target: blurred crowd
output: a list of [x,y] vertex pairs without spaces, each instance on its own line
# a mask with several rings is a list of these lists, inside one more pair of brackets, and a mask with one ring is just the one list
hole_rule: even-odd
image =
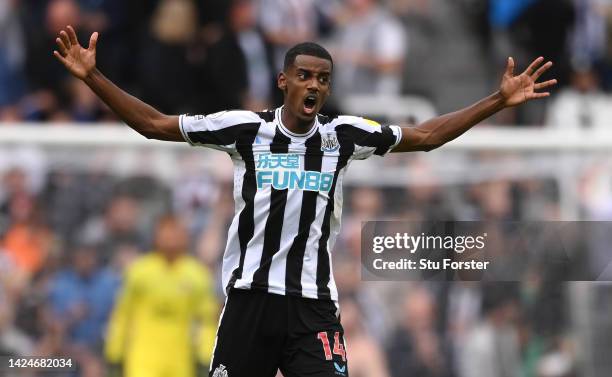
[[429,100],[440,113],[454,110],[494,91],[508,56],[514,56],[521,69],[540,54],[556,64],[547,76],[559,79],[558,98],[502,113],[491,122],[509,124],[559,124],[558,119],[585,127],[601,124],[610,110],[608,93],[612,90],[612,3],[608,0],[233,0],[157,0],[144,2],[135,0],[5,0],[0,5],[0,121],[68,121],[91,122],[116,119],[81,82],[70,77],[52,55],[58,32],[68,24],[74,25],[83,44],[93,31],[101,33],[97,59],[101,70],[124,89],[168,113],[208,113],[230,108],[262,109],[279,104],[282,100],[274,82],[285,52],[292,45],[303,40],[315,40],[328,47],[335,59],[334,96],[325,110],[329,113],[343,112],[343,99],[350,95],[392,96],[415,95]]
[[[136,334],[156,334],[169,326],[160,323],[180,321],[166,313],[182,306],[167,294],[168,278],[165,273],[140,273],[155,255],[166,256],[179,248],[198,264],[197,276],[207,276],[205,326],[214,334],[216,319],[223,302],[220,268],[227,230],[234,210],[230,178],[211,174],[187,175],[169,183],[151,174],[132,174],[122,177],[107,171],[80,171],[57,167],[36,169],[36,158],[23,153],[15,165],[3,173],[0,194],[0,355],[71,355],[81,366],[78,376],[102,376],[130,355],[117,344],[136,342]],[[557,181],[544,179],[513,180],[500,178],[480,183],[442,184],[433,173],[426,159],[416,157],[402,163],[418,177],[419,185],[375,187],[348,185],[346,193],[343,228],[333,253],[335,277],[339,287],[342,318],[348,343],[350,376],[363,377],[439,376],[444,377],[569,377],[581,375],[571,329],[569,287],[539,267],[520,282],[495,283],[465,282],[369,282],[361,280],[361,221],[391,219],[415,221],[442,220],[557,220],[561,217]],[[127,317],[129,294],[148,290],[156,299],[140,314],[145,316],[146,330],[116,334],[118,326]],[[160,346],[161,354],[154,360],[163,360],[181,345],[186,355],[190,346],[203,367],[210,356],[211,343],[204,349],[197,345],[198,335]],[[164,234],[156,221],[171,213],[182,226]],[[198,310],[186,311],[183,322],[197,321]],[[158,324],[142,313],[164,313]],[[211,152],[208,158],[225,158],[221,153]],[[151,364],[144,362],[139,367],[145,371]],[[596,216],[584,206],[584,212]],[[505,240],[510,246],[517,240]]]
[[[68,24],[75,26],[83,44],[94,30],[101,33],[98,49],[98,67],[121,87],[167,113],[207,113],[230,108],[262,109],[281,103],[274,81],[286,49],[297,41],[316,40],[328,47],[335,59],[334,93],[326,112],[342,112],[342,100],[349,95],[393,96],[418,95],[430,101],[440,113],[453,110],[494,91],[509,54],[524,65],[541,54],[556,63],[550,75],[561,82],[552,100],[500,113],[491,123],[548,125],[552,127],[607,127],[612,104],[612,0],[325,0],[5,0],[0,2],[0,122],[98,122],[117,119],[81,82],[70,77],[52,55],[56,33]],[[109,324],[113,322],[135,265],[142,266],[152,254],[177,246],[174,238],[161,243],[157,219],[172,212],[188,233],[185,249],[211,279],[206,326],[214,325],[223,300],[219,274],[226,233],[233,210],[231,182],[208,174],[192,175],[170,183],[152,174],[122,176],[94,168],[87,171],[45,167],[39,157],[23,157],[20,164],[2,166],[0,186],[0,355],[72,355],[81,365],[78,375],[96,377],[111,373],[121,353],[109,359]],[[536,275],[517,283],[437,282],[361,282],[360,239],[361,221],[377,219],[428,220],[560,220],[560,183],[554,179],[495,179],[482,182],[449,184],[439,180],[426,159],[412,157],[406,167],[418,184],[392,187],[347,187],[342,231],[334,253],[335,276],[341,293],[342,318],[348,344],[351,377],[418,377],[571,377],[580,375],[576,349],[572,341],[567,285]],[[578,195],[582,219],[608,220],[612,213],[607,164],[583,173]],[[389,164],[406,164],[406,159],[390,155]],[[206,355],[193,358],[205,365]]]

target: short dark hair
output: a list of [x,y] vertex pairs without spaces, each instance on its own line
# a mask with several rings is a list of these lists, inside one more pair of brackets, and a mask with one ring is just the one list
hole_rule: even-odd
[[330,53],[326,49],[320,45],[316,43],[312,42],[304,42],[296,45],[290,48],[285,55],[284,64],[283,70],[284,68],[285,72],[293,63],[294,65],[295,60],[298,55],[305,55],[312,56],[324,59],[329,60],[331,64],[333,70],[333,60]]

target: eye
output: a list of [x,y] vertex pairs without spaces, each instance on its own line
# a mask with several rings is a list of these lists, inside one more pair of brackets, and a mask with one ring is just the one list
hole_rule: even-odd
[[322,84],[328,84],[329,82],[329,77],[327,76],[323,76],[319,77],[319,82]]
[[298,72],[297,75],[299,79],[304,79],[306,78],[306,74],[303,72]]

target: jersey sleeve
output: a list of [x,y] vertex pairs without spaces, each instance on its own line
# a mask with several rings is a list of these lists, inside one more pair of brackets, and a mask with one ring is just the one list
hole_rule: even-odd
[[224,111],[208,115],[192,115],[184,114],[179,117],[179,126],[183,137],[191,146],[203,146],[231,153],[236,151],[236,141],[240,136],[240,132],[245,129],[244,125],[253,124],[259,124],[261,120],[254,112],[237,110],[235,111]]
[[373,155],[383,156],[399,144],[402,137],[402,131],[399,126],[391,125],[383,125],[371,120],[359,117],[344,116],[340,121],[350,127],[350,133],[353,139],[354,145],[353,159],[362,160],[366,159]]

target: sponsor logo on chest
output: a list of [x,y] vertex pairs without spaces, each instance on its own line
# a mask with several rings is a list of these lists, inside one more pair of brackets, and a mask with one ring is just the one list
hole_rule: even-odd
[[256,180],[258,190],[270,186],[278,190],[291,189],[295,189],[309,191],[315,191],[328,192],[331,190],[334,174],[329,172],[309,171],[300,169],[300,156],[294,153],[284,154],[263,153],[256,156]]

